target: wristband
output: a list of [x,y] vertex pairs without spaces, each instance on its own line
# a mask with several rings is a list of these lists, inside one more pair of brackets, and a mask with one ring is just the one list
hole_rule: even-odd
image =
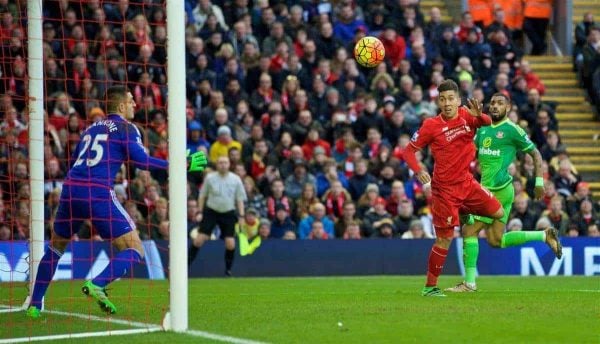
[[543,177],[536,177],[535,180],[535,187],[543,187],[544,185],[544,181]]

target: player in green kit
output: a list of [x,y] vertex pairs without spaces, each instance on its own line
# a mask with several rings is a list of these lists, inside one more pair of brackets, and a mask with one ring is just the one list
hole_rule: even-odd
[[541,170],[542,158],[540,153],[523,129],[516,125],[508,119],[507,114],[511,104],[507,96],[501,93],[497,93],[492,96],[489,108],[489,113],[492,119],[492,125],[478,129],[475,140],[481,172],[481,185],[490,190],[501,203],[504,208],[504,216],[497,220],[479,216],[472,216],[472,220],[462,228],[465,272],[465,280],[457,285],[446,290],[452,292],[473,292],[477,290],[476,281],[476,268],[479,250],[478,241],[478,234],[480,230],[487,229],[487,241],[493,247],[502,248],[516,246],[529,242],[546,242],[559,259],[562,255],[562,249],[557,230],[551,227],[539,232],[529,228],[525,231],[504,232],[514,198],[514,191],[512,183],[512,177],[508,172],[509,165],[514,161],[517,151],[522,151],[532,156],[535,164],[536,179],[535,186],[535,199],[540,199],[544,193],[544,183]]

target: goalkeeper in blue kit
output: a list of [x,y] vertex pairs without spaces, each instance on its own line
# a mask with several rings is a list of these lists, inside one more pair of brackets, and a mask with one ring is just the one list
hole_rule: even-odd
[[[167,169],[168,161],[149,156],[144,148],[139,131],[129,120],[133,119],[135,104],[132,95],[124,86],[111,86],[106,93],[107,109],[108,117],[93,124],[84,131],[74,154],[74,162],[64,182],[54,225],[51,242],[40,261],[27,315],[32,318],[39,318],[43,298],[56,270],[57,264],[72,236],[76,234],[83,221],[89,219],[98,231],[102,238],[110,240],[118,252],[110,261],[107,267],[91,281],[86,281],[82,287],[82,292],[96,301],[105,313],[116,314],[117,308],[109,299],[105,289],[108,284],[130,272],[136,264],[142,261],[144,254],[142,243],[136,230],[134,222],[119,202],[112,188],[117,173],[123,164],[130,162],[143,169]],[[189,172],[203,171],[208,163],[204,152],[196,152],[189,156]]]
[[531,155],[535,164],[536,178],[534,191],[536,199],[540,199],[544,193],[544,183],[541,170],[542,158],[540,153],[523,129],[511,122],[507,116],[511,104],[507,96],[501,93],[497,93],[492,96],[489,107],[489,114],[493,120],[491,126],[479,128],[475,138],[477,157],[481,170],[481,185],[491,192],[501,203],[504,208],[504,216],[498,220],[480,216],[472,216],[471,221],[463,227],[462,232],[464,240],[463,248],[464,252],[465,280],[454,287],[445,290],[452,292],[472,292],[477,290],[476,281],[476,266],[479,252],[478,239],[479,230],[486,229],[486,237],[489,244],[493,247],[502,248],[516,246],[529,242],[545,242],[552,250],[558,259],[562,257],[562,249],[557,230],[551,227],[541,231],[536,231],[532,228],[528,228],[524,231],[504,232],[514,198],[514,192],[511,176],[508,172],[508,167],[515,159],[517,151],[521,151]]

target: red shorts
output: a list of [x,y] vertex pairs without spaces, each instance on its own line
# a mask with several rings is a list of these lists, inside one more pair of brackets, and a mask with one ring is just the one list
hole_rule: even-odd
[[432,188],[432,204],[431,209],[436,236],[446,238],[453,238],[453,228],[459,225],[459,214],[471,214],[489,217],[500,209],[501,205],[491,192],[482,187],[474,178],[470,178],[462,182],[451,185],[443,185],[435,184]]

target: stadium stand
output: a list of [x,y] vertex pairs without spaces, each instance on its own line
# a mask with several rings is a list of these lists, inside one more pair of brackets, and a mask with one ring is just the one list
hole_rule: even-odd
[[[344,201],[350,197],[367,223],[347,219],[349,226],[331,226],[328,238],[413,237],[409,228],[422,226],[424,238],[432,235],[428,193],[406,168],[401,152],[424,118],[435,115],[436,85],[445,78],[453,78],[460,84],[462,96],[487,100],[496,91],[509,93],[516,104],[509,118],[527,130],[545,154],[546,196],[539,202],[533,200],[534,177],[530,158],[522,156],[511,170],[517,192],[528,205],[527,220],[534,225],[544,215],[567,236],[586,235],[588,226],[598,221],[600,182],[588,183],[600,170],[598,151],[599,125],[586,98],[598,109],[600,70],[600,31],[585,25],[581,60],[574,74],[571,59],[546,56],[526,57],[520,43],[513,40],[512,29],[503,26],[477,27],[468,14],[452,26],[444,0],[336,1],[325,7],[313,1],[275,1],[269,2],[186,0],[186,36],[188,148],[231,156],[233,171],[241,176],[253,196],[248,199],[266,224],[278,223],[272,237],[292,239],[319,237],[307,224],[305,234],[297,225],[308,223],[322,202],[329,220],[343,220]],[[152,155],[167,158],[166,31],[164,1],[82,1],[44,0],[44,40],[46,125],[46,218],[51,224],[62,179],[71,161],[70,154],[84,127],[105,117],[102,94],[109,85],[126,84],[138,103],[135,120]],[[0,240],[28,239],[27,128],[26,1],[0,1],[1,74],[0,79],[0,184],[0,219],[9,226],[0,231]],[[125,167],[115,194],[134,219],[143,238],[165,238],[166,173],[148,173]],[[365,35],[384,36],[390,29],[404,45],[394,66],[390,59],[373,70],[358,67],[352,56],[354,41]],[[190,232],[195,222],[194,205],[203,176],[190,174],[188,182]],[[79,239],[98,239],[93,228],[85,224],[77,235]],[[425,151],[421,161],[431,169],[433,162]],[[576,8],[584,8],[591,0],[575,0]],[[393,184],[401,180],[404,190],[392,192]],[[577,88],[577,74],[588,93]],[[270,236],[269,231],[260,229],[264,240]],[[584,16],[577,11],[576,22]]]

